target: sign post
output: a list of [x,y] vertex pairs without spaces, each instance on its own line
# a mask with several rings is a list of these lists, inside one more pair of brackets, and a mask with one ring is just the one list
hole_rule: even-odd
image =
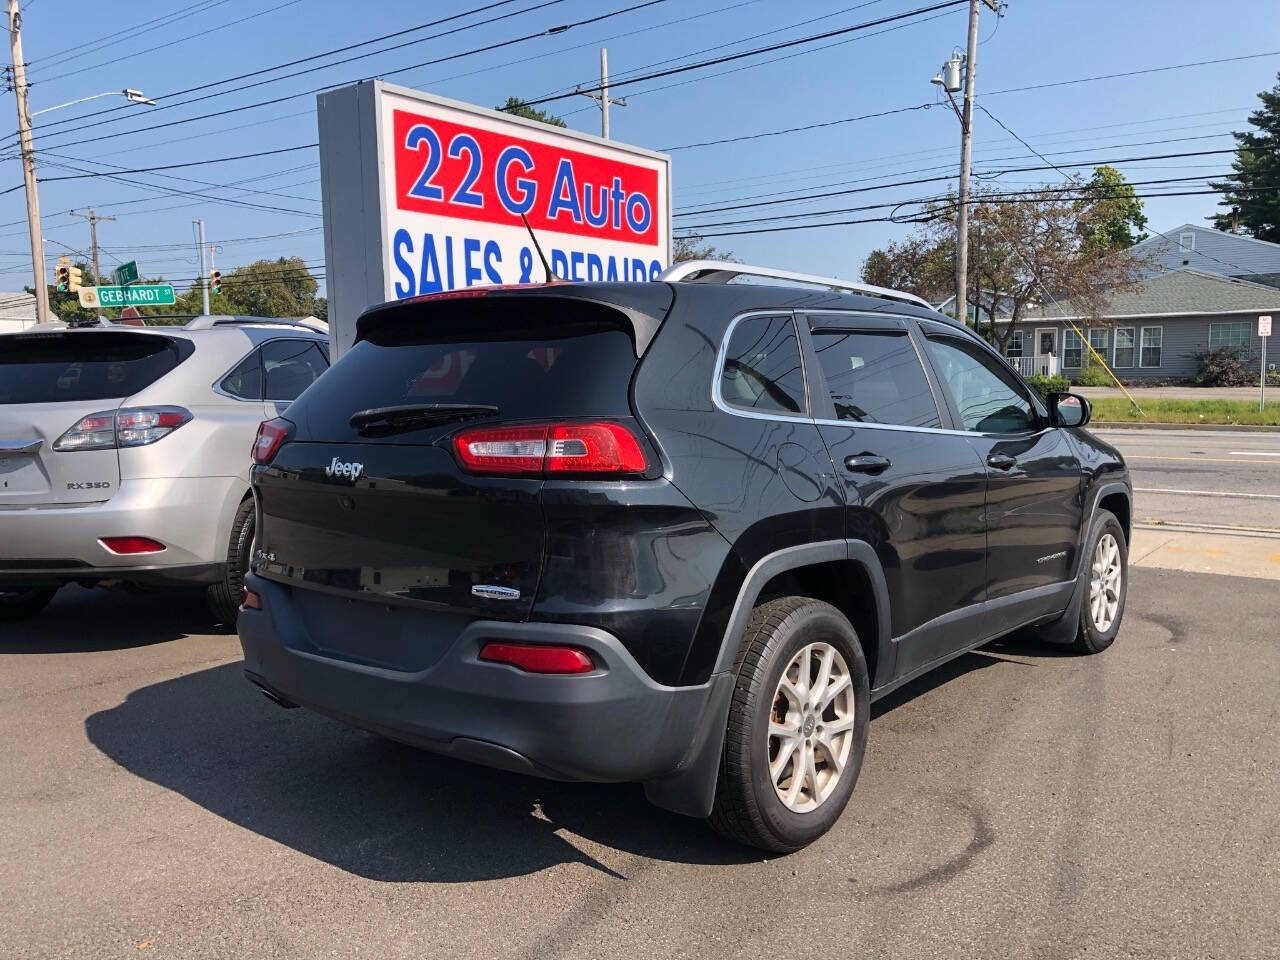
[[1271,315],[1259,315],[1258,320],[1258,334],[1261,340],[1260,406],[1259,407],[1260,413],[1264,411],[1265,403],[1265,394],[1267,370],[1267,341],[1271,333]]
[[[541,283],[551,279],[588,282],[651,281],[670,263],[670,157],[651,151],[374,80],[324,92],[317,100],[330,331],[335,357],[354,342],[356,316],[374,303],[475,286]],[[536,246],[540,245],[551,270],[545,269]]]

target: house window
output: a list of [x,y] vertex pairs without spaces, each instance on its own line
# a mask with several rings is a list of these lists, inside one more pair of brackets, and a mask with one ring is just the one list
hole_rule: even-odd
[[1063,333],[1063,368],[1079,369],[1082,363],[1083,342],[1074,329],[1065,329]]
[[1246,348],[1250,346],[1252,324],[1248,321],[1241,322],[1218,322],[1210,323],[1209,336],[1209,348],[1213,350],[1223,348]]
[[1014,359],[1024,357],[1024,331],[1020,330],[1015,330],[1010,335],[1006,351],[1006,357]]
[[1131,327],[1115,329],[1115,341],[1113,363],[1113,368],[1132,368],[1134,364],[1134,345],[1135,329]]
[[1185,253],[1194,251],[1195,247],[1195,234],[1192,232],[1185,232],[1180,234],[1179,239],[1179,252]]
[[1161,366],[1162,336],[1162,327],[1141,327],[1141,349],[1139,361],[1139,366],[1145,368]]
[[[1091,328],[1088,332],[1088,338],[1090,346],[1094,352],[1106,362],[1108,353],[1108,328]],[[1091,362],[1095,361],[1092,352],[1089,358]]]

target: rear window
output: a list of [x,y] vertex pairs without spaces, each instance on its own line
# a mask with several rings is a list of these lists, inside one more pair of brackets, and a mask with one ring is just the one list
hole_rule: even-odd
[[[630,416],[629,384],[637,362],[630,334],[603,308],[558,305],[554,314],[543,306],[510,299],[502,310],[477,312],[470,323],[433,324],[429,313],[377,330],[369,339],[357,343],[324,377],[320,383],[291,406],[287,417],[297,423],[305,436],[329,440],[356,437],[348,419],[357,411],[378,407],[420,403],[472,403],[498,406],[501,421]],[[413,443],[423,431],[389,437],[390,442]]]
[[0,404],[71,402],[126,398],[147,387],[172,370],[194,351],[189,340],[124,332],[86,331],[19,334],[0,338]]

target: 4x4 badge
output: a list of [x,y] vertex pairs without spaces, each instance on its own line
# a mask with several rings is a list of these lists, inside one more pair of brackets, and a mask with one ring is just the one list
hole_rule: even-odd
[[517,589],[494,585],[482,585],[473,585],[470,591],[472,595],[479,598],[501,600],[519,600],[522,593]]

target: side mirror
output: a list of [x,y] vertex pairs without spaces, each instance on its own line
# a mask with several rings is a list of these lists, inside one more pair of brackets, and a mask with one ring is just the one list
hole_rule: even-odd
[[1090,422],[1092,413],[1091,405],[1087,398],[1073,393],[1050,393],[1047,398],[1052,421],[1055,426],[1071,428],[1084,426]]

